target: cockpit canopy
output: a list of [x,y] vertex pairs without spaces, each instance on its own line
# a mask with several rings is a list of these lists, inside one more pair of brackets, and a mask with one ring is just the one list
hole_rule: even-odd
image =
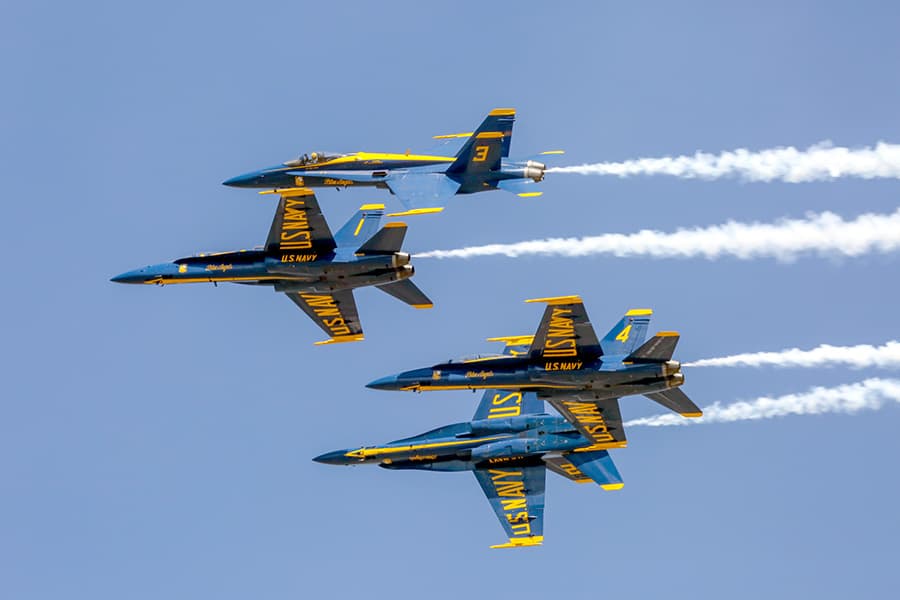
[[449,360],[448,363],[460,363],[482,361],[504,358],[509,358],[509,356],[507,355],[495,353],[478,353],[467,355],[462,357]]
[[347,154],[328,152],[312,152],[308,154],[305,153],[297,158],[283,163],[284,166],[291,167],[296,167],[313,165],[329,161],[340,157],[347,156]]

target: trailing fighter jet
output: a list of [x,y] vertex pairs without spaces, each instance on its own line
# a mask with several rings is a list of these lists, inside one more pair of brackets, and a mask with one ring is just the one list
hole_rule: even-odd
[[505,354],[479,355],[384,377],[369,383],[367,387],[384,390],[421,391],[487,388],[518,391],[535,391],[539,398],[547,401],[578,428],[582,434],[601,448],[623,447],[625,443],[618,401],[621,396],[643,395],[686,417],[700,417],[703,413],[679,388],[684,381],[680,363],[671,359],[680,335],[675,332],[660,332],[644,343],[652,311],[648,309],[630,309],[602,340],[598,340],[579,296],[526,300],[548,304],[535,336],[488,338],[506,343]]
[[492,111],[474,132],[435,136],[439,141],[439,146],[421,154],[356,152],[343,154],[314,152],[276,166],[240,175],[223,182],[226,186],[260,188],[376,186],[389,189],[407,209],[389,216],[435,213],[443,210],[447,200],[456,194],[466,194],[496,189],[502,189],[524,197],[540,196],[543,192],[535,191],[534,184],[543,180],[546,166],[542,161],[564,152],[559,150],[543,152],[532,159],[508,160],[515,109],[499,108]]
[[313,459],[318,462],[339,465],[374,463],[388,469],[413,469],[439,471],[473,471],[508,537],[508,542],[490,547],[503,548],[542,545],[546,468],[577,483],[595,482],[607,491],[623,488],[622,479],[609,453],[578,432],[566,419],[544,413],[542,403],[533,392],[485,390],[472,421],[445,426],[423,434],[378,446],[341,450],[324,454]]
[[114,282],[164,285],[181,283],[222,282],[270,286],[277,292],[282,292],[295,303],[329,335],[330,339],[316,344],[356,341],[364,339],[352,290],[357,287],[374,286],[416,308],[432,308],[432,302],[408,279],[415,273],[409,255],[400,251],[408,226],[398,222],[389,223],[379,230],[384,207],[380,204],[365,204],[333,237],[311,189],[283,190],[265,246],[251,250],[203,254],[127,272],[112,278]]

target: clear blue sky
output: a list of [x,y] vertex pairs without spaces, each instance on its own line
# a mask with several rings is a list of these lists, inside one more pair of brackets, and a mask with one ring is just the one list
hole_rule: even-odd
[[[274,208],[272,198],[220,186],[222,179],[311,150],[399,150],[425,148],[434,134],[471,130],[493,106],[518,108],[513,155],[563,147],[569,163],[822,141],[855,146],[900,139],[899,8],[884,2],[752,2],[289,3],[261,2],[8,2],[0,20],[0,161],[4,173],[2,367],[5,389],[0,400],[0,597],[9,599],[390,597],[397,598],[522,597],[886,597],[897,586],[899,408],[874,413],[629,432],[630,447],[613,454],[627,485],[615,494],[553,478],[548,483],[545,547],[528,551],[489,551],[503,534],[472,476],[328,467],[309,461],[315,454],[356,444],[378,443],[470,417],[477,397],[466,393],[404,395],[364,389],[374,377],[490,348],[484,337],[532,333],[541,311],[523,298],[578,293],[601,331],[632,306],[655,308],[652,330],[681,330],[680,359],[820,344],[879,343],[897,337],[898,257],[839,261],[804,259],[794,263],[631,259],[419,261],[416,282],[436,301],[434,311],[414,311],[374,289],[357,293],[366,342],[314,348],[322,333],[290,302],[269,291],[231,286],[136,287],[106,281],[122,271],[200,251],[247,247],[263,242]],[[800,185],[559,176],[546,180],[543,198],[525,200],[499,192],[458,198],[441,217],[410,219],[411,251],[560,235],[596,234],[794,216],[826,208],[848,217],[897,207],[897,181],[843,181]],[[860,380],[874,371],[691,370],[685,388],[700,405]],[[362,202],[391,201],[385,192],[324,190],[319,196],[331,224],[340,224]],[[659,412],[644,398],[622,403],[627,418]]]

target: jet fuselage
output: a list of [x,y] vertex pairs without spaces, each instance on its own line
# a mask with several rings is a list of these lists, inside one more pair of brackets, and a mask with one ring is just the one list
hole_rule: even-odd
[[202,255],[179,259],[170,263],[162,263],[127,272],[112,278],[113,282],[124,283],[166,285],[171,284],[209,282],[229,282],[256,285],[273,285],[278,292],[327,292],[364,286],[385,284],[410,277],[415,273],[408,254],[399,252],[390,255],[357,257],[350,260],[339,260],[333,252],[322,256],[309,252],[268,254],[260,249]]
[[361,152],[333,157],[317,162],[303,164],[298,160],[236,176],[223,182],[226,187],[280,189],[296,187],[362,187],[371,186],[387,188],[386,179],[393,171],[407,171],[413,173],[441,173],[461,184],[457,194],[468,194],[497,188],[498,182],[515,179],[542,181],[546,165],[533,161],[514,161],[506,159],[501,160],[499,169],[480,172],[446,172],[456,157],[395,154],[381,154]]
[[552,452],[564,453],[591,446],[592,442],[583,437],[572,425],[562,418],[544,414],[495,419],[486,419],[448,425],[414,437],[402,439],[380,446],[372,446],[334,451],[315,457],[315,461],[328,464],[347,465],[374,463],[385,468],[448,471],[473,470],[481,466],[519,463],[530,458],[539,461],[542,455]]
[[367,387],[380,390],[423,391],[494,388],[510,390],[541,391],[551,395],[555,391],[589,391],[593,398],[614,398],[630,395],[651,393],[679,386],[685,381],[677,360],[658,363],[625,363],[622,357],[600,357],[588,363],[579,358],[552,360],[501,355],[501,356],[447,362],[430,367],[403,372],[373,381]]

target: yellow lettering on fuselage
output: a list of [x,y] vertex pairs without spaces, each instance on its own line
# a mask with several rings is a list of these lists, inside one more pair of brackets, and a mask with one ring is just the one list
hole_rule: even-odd
[[567,308],[553,307],[551,315],[547,334],[542,353],[543,357],[562,357],[577,356],[574,322],[571,316],[572,310]]
[[517,391],[505,395],[495,394],[493,397],[487,418],[490,419],[512,417],[521,415],[521,405],[523,397],[523,392]]
[[531,534],[531,519],[527,509],[527,496],[525,491],[524,474],[522,470],[489,469],[488,473],[495,488],[501,504],[501,510],[510,526],[514,536],[527,536]]
[[[340,312],[332,296],[328,295],[300,294],[300,297],[312,308],[314,313],[320,318],[323,325],[328,329],[332,336],[348,335],[351,334],[351,329],[346,323]],[[330,319],[323,317],[336,317]]]
[[307,217],[305,202],[294,197],[286,196],[280,236],[280,249],[288,250],[308,249],[312,248],[311,234]]
[[581,362],[546,362],[544,368],[548,371],[565,371],[580,370],[584,364]]
[[484,370],[480,371],[469,371],[464,375],[468,378],[478,378],[485,379],[489,377],[494,377],[494,371],[487,371]]
[[354,184],[354,181],[351,180],[341,179],[326,178],[322,181],[324,185],[345,186],[350,186]]
[[318,254],[283,254],[281,257],[281,262],[285,263],[312,262],[316,260]]

